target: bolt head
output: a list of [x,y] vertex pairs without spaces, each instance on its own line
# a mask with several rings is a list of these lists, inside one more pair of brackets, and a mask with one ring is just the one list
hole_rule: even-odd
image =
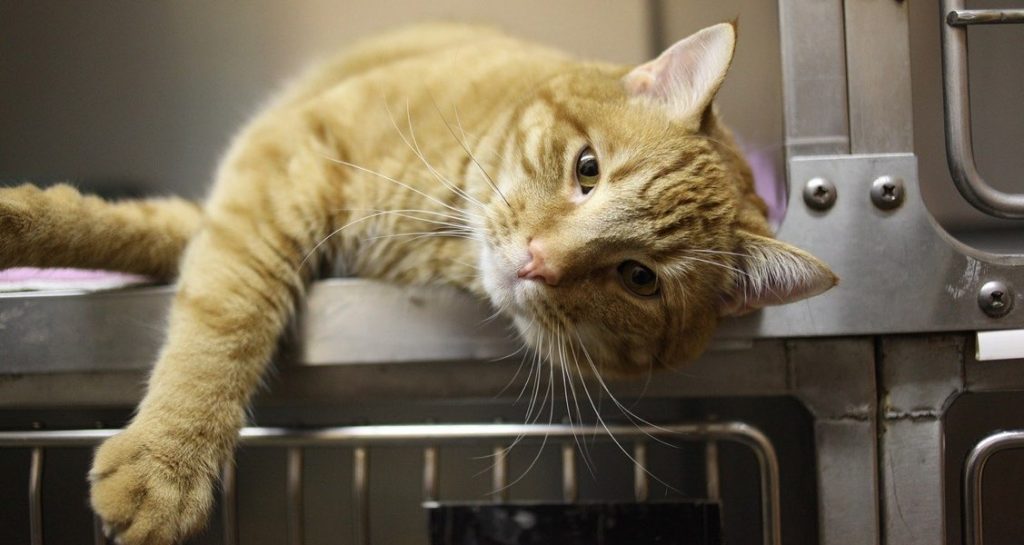
[[830,181],[824,178],[816,177],[808,181],[805,185],[803,193],[805,204],[812,209],[823,211],[832,207],[836,201],[837,195],[837,191],[835,185]]
[[883,210],[889,210],[897,208],[903,203],[905,196],[904,182],[901,178],[890,176],[879,176],[872,184],[870,192],[871,200],[876,207]]
[[978,299],[979,306],[984,313],[989,316],[995,318],[999,318],[1008,314],[1013,309],[1014,293],[1011,287],[1003,282],[999,281],[989,281],[984,284],[979,292]]

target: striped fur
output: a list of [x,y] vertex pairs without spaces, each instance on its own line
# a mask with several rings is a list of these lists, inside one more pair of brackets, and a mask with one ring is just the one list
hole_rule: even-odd
[[[628,67],[586,62],[485,29],[450,25],[415,27],[363,44],[298,79],[237,134],[217,172],[215,184],[202,209],[176,200],[106,203],[63,187],[43,192],[30,187],[0,190],[0,265],[101,266],[171,278],[181,269],[167,339],[133,423],[98,449],[92,473],[92,506],[125,545],[173,543],[203,526],[219,465],[230,457],[249,400],[309,280],[325,270],[407,284],[450,283],[489,300],[518,326],[525,342],[546,359],[572,372],[628,375],[692,360],[703,350],[720,316],[825,290],[835,279],[823,264],[780,243],[764,246],[769,230],[747,166],[711,106],[684,119],[623,86]],[[516,278],[531,239],[543,240],[550,263],[564,273],[557,287]],[[615,268],[626,259],[642,262],[658,273],[662,289],[656,297],[639,298],[625,290]],[[601,178],[593,192],[583,199],[573,176],[576,155],[589,144],[600,158]],[[802,282],[786,285],[795,269]],[[764,275],[765,281],[748,282],[750,274]]]

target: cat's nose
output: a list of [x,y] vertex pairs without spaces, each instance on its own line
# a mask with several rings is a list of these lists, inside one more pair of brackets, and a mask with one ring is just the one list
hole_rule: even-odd
[[561,277],[561,272],[546,262],[544,245],[537,239],[531,239],[528,244],[529,260],[517,273],[519,278],[532,279],[542,281],[549,285],[553,286],[557,285]]

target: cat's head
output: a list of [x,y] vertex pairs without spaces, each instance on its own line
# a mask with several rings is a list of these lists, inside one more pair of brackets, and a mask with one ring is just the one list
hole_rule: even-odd
[[731,63],[736,37],[734,25],[721,24],[703,30],[673,45],[656,59],[628,71],[600,65],[577,64],[543,84],[519,108],[503,149],[496,182],[505,198],[495,197],[488,207],[480,266],[483,285],[494,304],[510,315],[526,342],[548,359],[584,373],[630,374],[688,361],[702,353],[720,317],[741,314],[766,305],[786,303],[823,292],[836,284],[836,277],[821,261],[798,249],[770,238],[762,201],[754,194],[750,171],[727,131],[718,124],[712,101]]

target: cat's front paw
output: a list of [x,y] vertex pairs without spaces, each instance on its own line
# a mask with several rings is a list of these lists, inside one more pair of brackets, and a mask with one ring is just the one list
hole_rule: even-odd
[[148,433],[130,427],[108,440],[98,449],[90,475],[92,507],[103,521],[104,531],[118,543],[125,545],[169,545],[180,541],[203,527],[213,502],[213,489],[217,462],[204,448],[193,448],[154,433]]

